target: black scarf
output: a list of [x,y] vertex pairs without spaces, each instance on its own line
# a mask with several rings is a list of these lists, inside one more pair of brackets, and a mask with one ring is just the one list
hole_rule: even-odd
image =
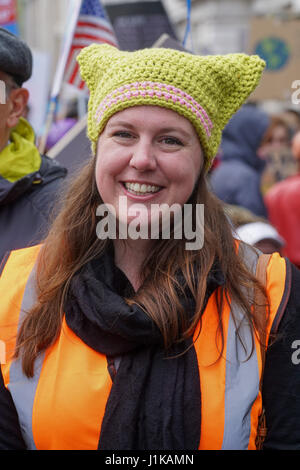
[[[134,294],[134,290],[123,272],[114,265],[112,253],[106,252],[102,257],[87,264],[73,277],[65,307],[67,324],[83,341],[95,350],[107,356],[109,364],[111,358],[121,357],[120,365],[115,376],[103,419],[98,449],[105,450],[194,450],[198,449],[200,438],[201,412],[200,381],[196,354],[193,346],[176,359],[171,357],[187,349],[192,340],[176,345],[166,354],[164,350],[162,337],[160,332],[152,320],[138,306],[128,306],[123,298]],[[213,271],[209,279],[206,300],[216,287],[224,281]],[[193,317],[195,306],[191,294],[181,300],[189,318]]]

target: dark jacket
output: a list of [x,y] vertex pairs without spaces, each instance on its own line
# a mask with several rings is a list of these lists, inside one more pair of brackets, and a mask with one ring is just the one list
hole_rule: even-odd
[[39,243],[45,235],[49,227],[50,215],[64,177],[66,176],[67,170],[59,165],[56,161],[42,155],[42,163],[39,171],[30,174],[13,183],[10,182],[0,176],[0,262],[6,252]]
[[212,172],[210,180],[213,192],[222,200],[229,204],[245,207],[256,215],[266,217],[267,213],[263,200],[260,187],[261,177],[265,164],[257,155],[257,151],[261,143],[263,137],[269,125],[269,117],[263,112],[253,106],[246,105],[235,114],[226,127],[223,133],[221,145],[221,162],[217,168]]

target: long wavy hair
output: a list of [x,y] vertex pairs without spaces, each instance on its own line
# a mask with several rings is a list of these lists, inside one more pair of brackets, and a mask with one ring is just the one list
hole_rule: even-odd
[[[249,299],[245,293],[245,289],[257,288],[263,293],[268,304],[265,289],[248,270],[238,253],[231,226],[224,212],[221,202],[208,190],[203,169],[189,201],[193,206],[193,215],[195,220],[196,204],[204,204],[205,210],[204,243],[202,248],[194,251],[185,249],[186,239],[157,239],[154,247],[145,260],[142,268],[143,282],[141,287],[132,298],[128,299],[128,303],[135,303],[142,307],[160,329],[166,348],[192,335],[201,318],[206,292],[208,274],[217,258],[226,281],[224,286],[217,288],[216,307],[219,319],[219,326],[216,334],[221,337],[221,356],[224,345],[222,314],[225,302],[235,301],[245,313],[252,328],[252,347],[249,358],[254,349],[254,333],[261,339],[265,330],[265,319],[257,316]],[[61,329],[66,298],[72,277],[88,262],[98,256],[106,250],[108,241],[97,238],[96,227],[99,220],[96,215],[96,209],[102,202],[95,181],[95,160],[93,157],[79,173],[60,202],[61,207],[44,242],[38,257],[36,279],[37,301],[31,310],[27,313],[18,333],[15,353],[15,357],[21,357],[23,371],[29,377],[33,376],[34,362],[38,355],[52,345],[57,339]],[[179,298],[183,288],[178,282],[176,274],[180,268],[186,283],[195,299],[196,307],[193,320],[187,319]]]

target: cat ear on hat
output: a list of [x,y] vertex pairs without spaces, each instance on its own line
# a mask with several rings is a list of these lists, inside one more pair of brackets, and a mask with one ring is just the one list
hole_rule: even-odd
[[77,57],[77,61],[80,67],[80,73],[82,78],[85,82],[92,93],[95,89],[97,84],[111,63],[112,57],[118,50],[117,48],[108,44],[91,44],[90,46],[83,48],[80,52]]
[[231,54],[223,56],[222,61],[219,65],[220,67],[220,95],[222,98],[222,112],[219,116],[221,126],[225,126],[231,117],[245,102],[257,86],[260,80],[261,76],[266,64],[258,55],[249,55],[241,53]]
[[199,90],[199,102],[203,104],[208,113],[213,125],[210,139],[203,145],[207,145],[207,155],[209,164],[216,154],[220,144],[223,130],[231,118],[246,101],[258,84],[266,64],[259,56],[240,53],[231,54],[199,57],[197,59],[199,72],[197,76],[201,78],[198,81],[201,86]]

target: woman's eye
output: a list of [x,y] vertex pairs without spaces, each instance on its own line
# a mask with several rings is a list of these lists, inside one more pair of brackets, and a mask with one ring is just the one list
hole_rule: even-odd
[[172,137],[163,137],[161,140],[161,142],[167,145],[174,146],[183,146],[183,144],[178,138]]
[[118,131],[113,134],[116,137],[118,137],[126,139],[131,138],[132,136],[129,132],[123,131]]

